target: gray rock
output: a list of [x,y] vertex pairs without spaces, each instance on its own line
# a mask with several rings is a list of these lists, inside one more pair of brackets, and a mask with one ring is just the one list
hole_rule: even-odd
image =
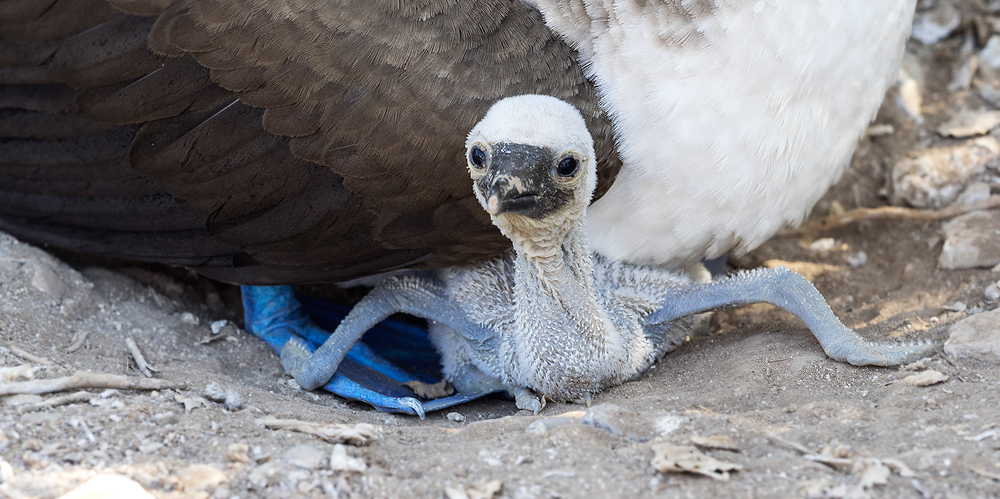
[[951,326],[949,330],[949,337],[944,346],[944,351],[949,355],[956,358],[964,358],[971,357],[990,362],[1000,363],[1000,308],[987,312],[983,312],[966,318]]
[[939,267],[945,269],[960,269],[982,267],[991,267],[1000,263],[1000,212],[993,210],[981,210],[968,213],[943,224],[942,228],[945,235],[945,241],[939,259]]
[[985,298],[989,301],[995,301],[1000,300],[1000,283],[994,283],[989,285],[986,289],[984,293]]
[[30,266],[33,272],[32,285],[37,289],[57,300],[61,300],[68,290],[67,286],[57,271],[47,264],[37,261],[31,261]]
[[232,411],[239,411],[242,407],[242,399],[239,393],[234,390],[230,390],[226,392],[225,397],[224,403],[227,410]]
[[614,435],[619,435],[639,442],[643,442],[653,439],[657,434],[655,423],[652,419],[643,415],[608,403],[593,406],[587,410],[581,421],[583,423],[603,430]]
[[223,402],[226,398],[226,393],[217,382],[211,382],[206,386],[204,390],[203,395],[210,400],[217,402]]
[[941,208],[956,200],[959,195],[974,176],[984,171],[988,163],[995,161],[1000,157],[1000,142],[990,136],[970,140],[960,145],[927,149],[910,158],[900,161],[894,165],[892,173],[893,189],[893,202],[898,204],[904,201],[912,206],[920,208]]

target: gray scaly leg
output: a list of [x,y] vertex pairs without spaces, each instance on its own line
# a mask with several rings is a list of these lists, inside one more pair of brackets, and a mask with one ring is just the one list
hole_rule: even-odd
[[290,339],[281,350],[281,363],[288,373],[305,389],[312,390],[328,382],[348,352],[370,328],[395,313],[405,313],[447,324],[465,337],[482,342],[490,341],[495,336],[493,332],[469,322],[455,305],[445,297],[444,289],[433,280],[412,276],[403,276],[389,279],[374,289],[358,303],[325,342],[313,352],[309,346],[296,338]]
[[684,316],[720,307],[745,305],[755,303],[769,303],[784,309],[803,320],[818,340],[828,356],[836,360],[856,365],[872,365],[887,366],[898,365],[927,354],[935,346],[931,344],[906,345],[874,343],[866,340],[840,322],[817,289],[802,276],[783,267],[773,269],[748,271],[713,283],[696,285],[679,290],[665,301],[663,308],[646,317],[645,322],[652,325],[671,321]]

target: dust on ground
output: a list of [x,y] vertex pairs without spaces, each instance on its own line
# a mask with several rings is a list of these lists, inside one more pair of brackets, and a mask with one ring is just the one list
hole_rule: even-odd
[[[263,343],[239,330],[239,291],[177,269],[122,264],[95,266],[85,259],[71,256],[72,266],[36,248],[0,234],[0,366],[30,368],[36,380],[67,376],[79,370],[141,377],[125,343],[133,339],[158,378],[179,387],[159,390],[91,390],[73,403],[46,408],[36,405],[73,392],[6,397],[0,409],[0,496],[57,498],[99,474],[98,489],[120,491],[120,497],[430,497],[467,498],[680,497],[1000,497],[1000,358],[957,358],[940,353],[910,370],[852,366],[829,360],[800,321],[764,304],[714,313],[712,334],[693,338],[636,380],[597,394],[592,406],[552,403],[539,415],[517,411],[509,400],[487,399],[429,415],[426,420],[382,413],[331,395],[301,391],[284,375],[276,355]],[[827,298],[839,318],[871,338],[945,342],[954,323],[998,308],[988,289],[1000,276],[988,267],[952,270],[938,267],[944,239],[940,220],[871,218],[822,231],[786,234],[734,262],[742,267],[783,264],[806,275]],[[975,182],[987,184],[987,195],[1000,191],[995,165],[949,179],[953,192],[938,185],[943,200],[904,198],[896,165],[936,147],[965,147],[974,137],[943,137],[937,130],[964,111],[982,114],[998,107],[989,41],[998,19],[980,4],[939,2],[919,13],[953,33],[927,45],[911,40],[901,86],[890,91],[871,133],[861,141],[849,171],[816,208],[814,218],[858,207],[927,202],[932,209],[946,205]],[[333,425],[329,438],[263,426],[270,417]],[[366,438],[337,437],[344,430],[364,434]],[[84,331],[87,335],[78,350],[67,352]],[[134,479],[132,492],[114,479]],[[922,100],[913,114],[913,87]]]

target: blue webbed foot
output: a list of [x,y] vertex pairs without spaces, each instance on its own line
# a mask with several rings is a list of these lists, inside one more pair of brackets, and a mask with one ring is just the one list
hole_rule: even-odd
[[[246,330],[268,343],[282,358],[282,366],[305,388],[319,387],[348,399],[365,402],[383,412],[399,412],[424,417],[425,412],[443,409],[481,397],[487,393],[468,393],[422,402],[403,383],[414,381],[436,384],[440,365],[436,353],[430,345],[426,331],[407,325],[388,325],[388,331],[375,328],[360,341],[338,346],[347,351],[337,366],[318,365],[330,356],[313,356],[316,349],[328,341],[330,333],[310,317],[289,286],[242,286]],[[334,324],[345,316],[344,309],[312,300],[310,310],[323,325]],[[379,353],[368,344],[369,340],[377,344],[379,340],[389,340],[393,344]],[[399,343],[410,346],[404,352],[392,351]],[[407,369],[402,368],[385,358],[386,353]]]

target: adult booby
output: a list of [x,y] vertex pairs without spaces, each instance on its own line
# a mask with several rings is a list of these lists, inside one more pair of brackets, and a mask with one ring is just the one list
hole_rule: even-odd
[[479,261],[503,251],[508,244],[491,225],[465,186],[461,139],[495,101],[505,96],[532,93],[561,97],[581,110],[595,139],[599,174],[598,199],[590,211],[591,245],[611,258],[674,267],[759,244],[785,224],[798,222],[841,172],[895,74],[914,9],[914,1],[812,0],[790,4],[763,0],[634,2],[610,1],[423,0],[418,2],[282,0],[4,0],[0,14],[0,230],[67,249],[190,265],[209,276],[245,284],[338,281],[405,267],[431,268]]
[[[474,266],[444,269],[437,273],[390,276],[364,297],[319,349],[293,338],[281,352],[283,366],[307,390],[327,384],[346,354],[368,329],[395,313],[407,313],[433,320],[432,337],[442,356],[445,375],[462,392],[510,391],[521,409],[540,410],[546,397],[557,400],[589,399],[591,394],[635,377],[684,339],[670,335],[674,319],[713,308],[761,302],[776,304],[803,319],[831,358],[857,365],[897,365],[928,350],[930,345],[880,345],[864,340],[838,320],[817,290],[802,276],[784,268],[751,270],[708,284],[694,284],[682,274],[610,259],[589,250],[584,219],[596,182],[594,150],[582,116],[570,105],[549,96],[528,95],[503,99],[493,106],[468,137],[467,158],[475,195],[496,226],[514,243],[512,251]],[[407,401],[423,416],[421,404],[413,399]]]
[[614,259],[675,267],[760,243],[781,226],[799,221],[840,173],[895,73],[914,8],[914,1],[812,0],[790,4],[763,0],[634,2],[606,1],[429,0],[405,3],[371,0],[3,0],[0,11],[0,229],[25,239],[76,251],[187,265],[208,276],[245,285],[338,281],[405,268],[435,268],[484,261],[509,247],[468,189],[463,150],[464,134],[502,97],[529,93],[555,95],[580,109],[595,140],[598,186],[589,221],[592,247]]

